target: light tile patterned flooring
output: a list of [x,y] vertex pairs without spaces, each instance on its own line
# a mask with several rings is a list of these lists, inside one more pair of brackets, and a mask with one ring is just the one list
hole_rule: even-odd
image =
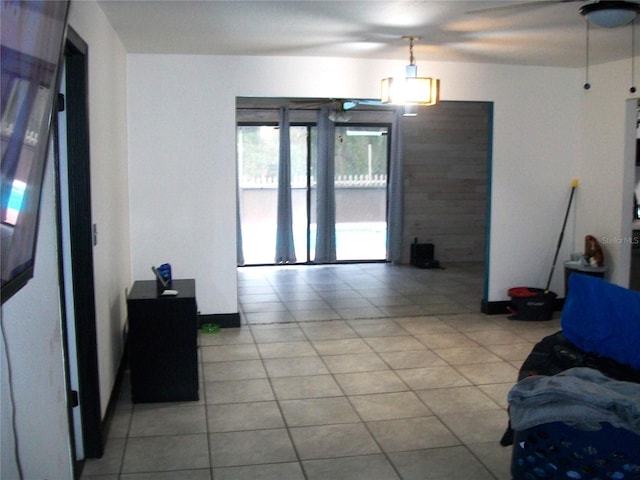
[[559,329],[558,315],[546,322],[522,322],[509,320],[506,315],[488,316],[479,313],[482,285],[482,264],[452,264],[439,271],[384,264],[239,268],[238,277],[243,327],[199,336],[200,376],[200,400],[196,402],[131,405],[128,386],[124,386],[103,459],[86,461],[82,479],[227,480],[380,480],[395,479],[472,480],[509,479],[510,450],[498,444],[507,423],[506,394],[517,378],[518,369],[535,342]]

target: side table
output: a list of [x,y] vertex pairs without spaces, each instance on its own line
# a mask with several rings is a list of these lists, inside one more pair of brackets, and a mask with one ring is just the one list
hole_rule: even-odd
[[177,290],[178,294],[174,296],[163,296],[155,281],[135,281],[127,300],[129,327],[128,335],[132,398],[132,402],[154,402],[193,401],[198,400],[197,323],[197,307],[195,293],[195,279],[179,279],[172,282],[171,289]]

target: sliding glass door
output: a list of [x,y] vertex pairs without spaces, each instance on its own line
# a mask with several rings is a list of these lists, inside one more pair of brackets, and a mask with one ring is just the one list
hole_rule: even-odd
[[[387,177],[389,149],[388,140],[389,126],[336,124],[333,136],[333,169],[328,187],[322,181],[318,183],[318,172],[326,174],[323,168],[326,159],[318,156],[318,127],[314,124],[290,125],[290,178],[288,187],[291,195],[292,224],[296,263],[316,262],[317,214],[329,206],[335,229],[335,262],[383,260],[387,257]],[[237,144],[239,187],[240,231],[244,265],[275,264],[279,173],[279,127],[274,124],[242,124],[237,127]]]
[[336,256],[338,261],[367,260],[385,260],[386,254],[387,224],[386,219],[387,209],[388,127],[343,125],[336,126],[335,161],[335,172],[334,183],[335,187],[336,233]]

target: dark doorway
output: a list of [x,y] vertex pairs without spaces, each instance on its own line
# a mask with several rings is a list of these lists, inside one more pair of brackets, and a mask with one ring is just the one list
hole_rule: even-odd
[[75,454],[77,463],[86,458],[94,458],[103,456],[103,442],[96,334],[96,324],[92,250],[93,245],[91,209],[88,101],[87,45],[73,29],[69,28],[65,48],[65,76],[61,89],[64,93],[64,111],[59,114],[58,206],[59,211],[58,229],[61,248],[61,270],[63,290],[63,312],[67,335],[67,347],[65,351],[68,367],[74,380],[71,397],[81,413],[72,416],[71,422],[76,431]]

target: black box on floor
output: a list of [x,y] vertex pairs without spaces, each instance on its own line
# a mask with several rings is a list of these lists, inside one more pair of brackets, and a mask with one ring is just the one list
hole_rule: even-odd
[[430,243],[412,243],[410,251],[410,263],[415,266],[422,268],[430,268],[434,261],[434,244]]
[[511,304],[509,309],[512,314],[510,318],[514,320],[531,320],[536,321],[547,320],[551,320],[553,313],[555,300],[557,296],[556,293],[537,288],[525,287],[516,287],[509,289],[508,293],[511,298]]

